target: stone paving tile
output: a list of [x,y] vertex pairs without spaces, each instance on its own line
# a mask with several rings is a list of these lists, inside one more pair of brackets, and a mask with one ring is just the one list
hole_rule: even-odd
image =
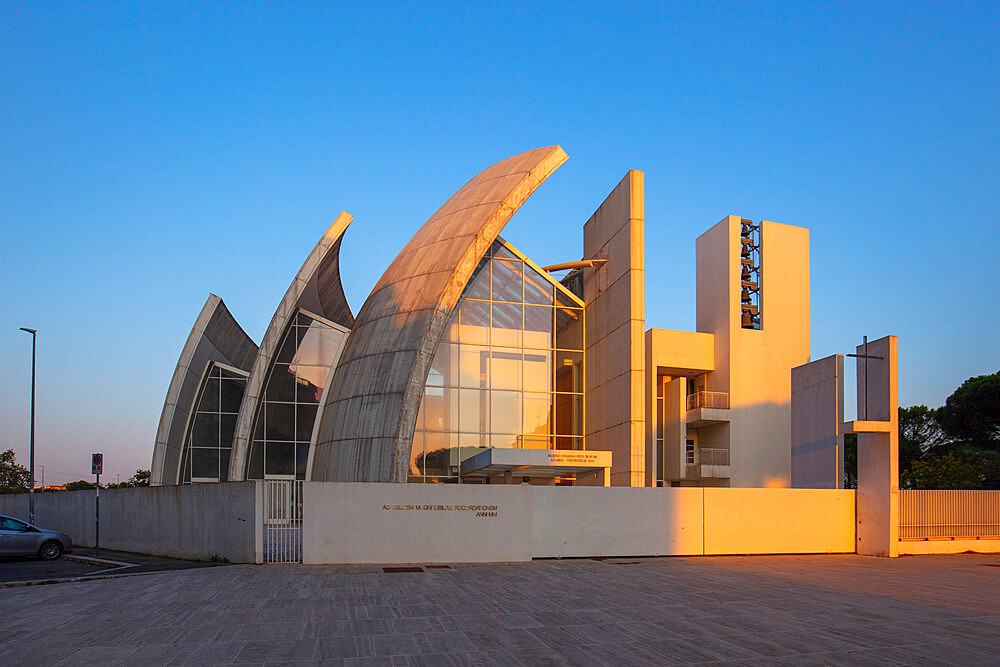
[[649,643],[656,650],[665,656],[667,661],[674,664],[682,664],[712,662],[731,662],[755,658],[759,655],[750,650],[718,638],[704,637],[693,639],[678,639],[654,641]]
[[1000,569],[980,565],[1000,562],[998,556],[970,555],[878,559],[854,556],[806,556],[622,559],[630,565],[592,560],[541,561],[525,564],[454,565],[452,569],[402,575],[383,574],[379,568],[320,566],[238,566],[0,590],[0,664],[172,664],[573,665],[661,664],[708,661],[748,664],[996,664],[1000,651]]
[[528,633],[536,637],[549,647],[556,647],[570,645],[576,645],[587,643],[587,639],[584,635],[580,634],[571,626],[561,627],[543,626],[541,627],[531,627],[526,629]]
[[393,634],[392,622],[388,619],[376,619],[374,620],[356,620],[344,622],[342,626],[342,634],[345,636],[358,635],[372,635]]
[[317,641],[315,657],[321,660],[342,659],[375,656],[374,644],[371,636],[353,636],[351,637],[334,637],[322,638]]
[[68,654],[64,659],[50,663],[56,665],[91,665],[128,664],[136,662],[130,659],[139,649],[135,646],[116,646],[112,647],[102,646],[92,646],[81,648]]
[[423,654],[447,652],[468,652],[477,650],[475,646],[465,633],[459,632],[413,632],[412,637],[418,653]]
[[316,651],[317,639],[285,639],[283,640],[261,640],[247,641],[236,656],[234,663],[260,663],[297,661],[313,659]]
[[444,632],[445,628],[439,619],[432,617],[405,617],[392,619],[391,623],[394,633],[398,634],[422,632],[423,633],[429,633]]
[[413,655],[419,653],[419,649],[411,634],[393,634],[391,635],[376,635],[371,637],[374,648],[374,652],[376,656],[402,656]]

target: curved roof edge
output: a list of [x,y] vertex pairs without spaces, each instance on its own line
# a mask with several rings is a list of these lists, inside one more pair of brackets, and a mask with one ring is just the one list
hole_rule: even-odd
[[172,485],[177,483],[181,449],[189,417],[205,367],[212,361],[223,363],[243,370],[249,370],[259,348],[239,325],[220,297],[210,294],[199,314],[183,348],[169,385],[155,440],[151,468],[151,485]]
[[229,479],[236,482],[244,479],[253,419],[271,363],[289,321],[298,309],[302,308],[350,329],[355,322],[342,287],[339,268],[339,253],[343,236],[354,217],[346,211],[342,211],[307,257],[279,304],[262,340],[260,348],[252,367],[237,422],[230,465]]
[[363,305],[337,366],[334,382],[323,397],[322,421],[315,433],[313,481],[405,482],[416,416],[433,353],[457,301],[482,257],[511,217],[543,181],[568,158],[559,145],[531,150],[494,164],[469,181],[426,222],[396,257]]

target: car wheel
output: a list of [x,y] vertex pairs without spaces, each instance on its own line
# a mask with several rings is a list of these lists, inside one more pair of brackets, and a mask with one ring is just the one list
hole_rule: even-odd
[[57,540],[49,540],[42,544],[39,550],[39,556],[45,560],[54,560],[59,558],[63,552],[63,547]]

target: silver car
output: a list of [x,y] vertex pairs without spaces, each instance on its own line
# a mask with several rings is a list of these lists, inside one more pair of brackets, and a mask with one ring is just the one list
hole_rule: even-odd
[[56,560],[64,553],[72,550],[72,541],[66,534],[56,531],[43,529],[11,517],[0,515],[0,556],[31,556],[36,555],[45,560]]

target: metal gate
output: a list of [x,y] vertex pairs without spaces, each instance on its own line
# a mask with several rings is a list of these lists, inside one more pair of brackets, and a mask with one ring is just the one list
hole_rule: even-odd
[[263,513],[263,563],[302,563],[302,534],[303,482],[299,480],[264,480]]

